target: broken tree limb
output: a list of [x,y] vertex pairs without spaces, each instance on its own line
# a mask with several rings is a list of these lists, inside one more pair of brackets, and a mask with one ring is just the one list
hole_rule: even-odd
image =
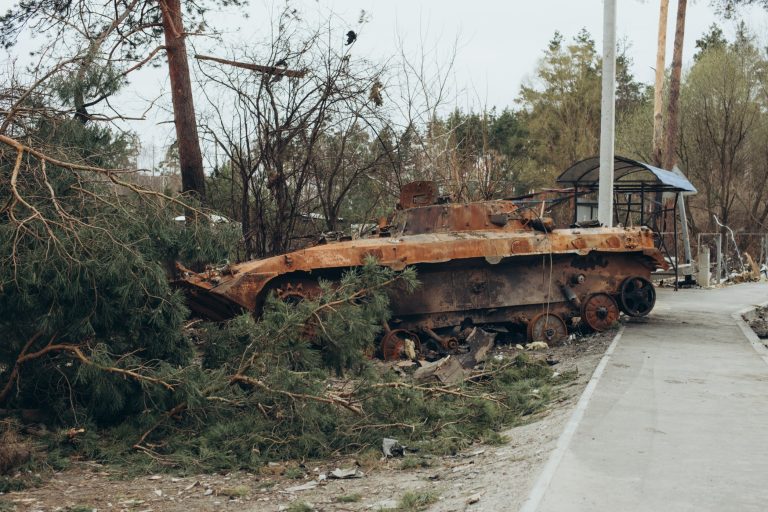
[[35,341],[42,335],[42,331],[37,331],[25,344],[17,358],[8,380],[3,388],[0,392],[0,403],[3,403],[6,399],[18,377],[21,365],[27,352]]
[[124,376],[140,382],[144,381],[159,385],[170,391],[174,391],[174,385],[158,378],[145,375],[136,371],[110,366],[104,366],[97,363],[87,357],[82,351],[80,346],[68,344],[55,344],[51,342],[47,345],[38,351],[29,353],[27,352],[35,341],[39,338],[40,334],[36,333],[33,337],[28,340],[17,358],[8,381],[0,392],[0,403],[4,402],[18,377],[21,365],[27,361],[37,359],[51,353],[69,353],[83,364],[91,366],[105,372]]
[[421,386],[402,382],[387,382],[385,383],[378,383],[371,386],[373,388],[399,388],[415,390],[431,394],[445,394],[468,399],[476,399],[492,401],[506,408],[507,406],[489,393],[484,393],[480,395],[468,394],[457,390],[444,387]]
[[36,149],[26,145],[10,137],[0,134],[0,142],[13,148],[17,151],[17,157],[15,165],[11,173],[11,183],[12,199],[3,207],[3,211],[13,207],[18,201],[34,210],[26,201],[20,200],[16,185],[24,152],[48,163],[74,171],[81,171],[92,172],[103,176],[116,185],[124,187],[140,196],[153,196],[185,208],[185,210],[191,210],[200,215],[205,215],[204,211],[194,208],[185,202],[163,193],[143,188],[118,178],[117,175],[132,173],[136,170],[128,169],[104,168],[58,160]]
[[331,395],[325,396],[320,396],[300,393],[296,393],[272,388],[260,380],[240,374],[230,377],[230,383],[241,383],[253,387],[257,387],[267,392],[277,394],[288,397],[294,400],[310,400],[342,407],[358,415],[362,415],[363,411],[360,407],[350,402]]
[[302,78],[307,75],[307,70],[292,70],[280,67],[260,65],[230,60],[209,56],[196,54],[194,58],[201,60],[210,61],[258,72],[271,75],[284,76],[295,78]]
[[150,451],[143,445],[148,436],[162,424],[166,420],[178,415],[182,412],[187,409],[187,402],[178,404],[172,408],[165,414],[163,418],[156,422],[154,425],[144,432],[137,442],[133,446],[134,449],[140,450],[152,455],[152,452]]

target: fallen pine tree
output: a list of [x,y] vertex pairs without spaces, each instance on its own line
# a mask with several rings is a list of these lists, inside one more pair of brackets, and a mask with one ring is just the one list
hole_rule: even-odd
[[[545,365],[524,360],[488,365],[481,380],[469,378],[453,386],[416,383],[372,362],[373,344],[390,312],[386,288],[397,280],[412,288],[418,284],[412,269],[397,273],[370,262],[360,269],[348,272],[338,285],[323,284],[321,296],[292,305],[271,299],[260,322],[246,314],[223,324],[205,324],[192,331],[183,329],[189,317],[182,296],[168,286],[168,263],[178,258],[188,263],[226,260],[233,245],[230,234],[202,222],[180,227],[173,215],[197,207],[177,198],[129,187],[126,194],[114,194],[123,174],[108,160],[75,164],[18,141],[3,139],[0,157],[2,208],[0,215],[0,311],[0,336],[0,400],[3,434],[17,449],[0,455],[3,472],[13,474],[21,467],[65,467],[71,455],[144,471],[166,468],[178,471],[206,471],[258,467],[272,460],[303,459],[364,451],[380,445],[382,437],[398,437],[409,446],[438,453],[452,452],[474,441],[498,439],[497,429],[514,424],[545,405],[551,396],[551,372]],[[0,489],[15,486],[6,476]]]

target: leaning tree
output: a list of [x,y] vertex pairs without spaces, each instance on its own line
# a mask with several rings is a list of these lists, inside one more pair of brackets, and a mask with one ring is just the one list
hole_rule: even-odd
[[[205,30],[203,16],[212,3],[220,5],[240,5],[242,0],[111,0],[100,2],[93,0],[22,0],[0,18],[0,42],[6,49],[14,46],[25,32],[43,36],[45,40],[37,54],[41,56],[41,64],[46,61],[54,62],[44,71],[37,68],[37,77],[29,90],[48,86],[51,81],[65,79],[70,88],[58,88],[64,92],[62,99],[66,106],[72,109],[72,115],[82,123],[100,120],[112,120],[123,115],[109,102],[110,98],[126,81],[129,74],[148,64],[153,64],[164,51],[167,59],[183,189],[201,200],[205,200],[205,183],[202,158],[198,136],[186,44],[187,35]],[[12,127],[16,109],[10,109],[0,127],[0,133],[7,133]],[[20,94],[20,106],[29,94]],[[109,114],[95,113],[96,108]]]

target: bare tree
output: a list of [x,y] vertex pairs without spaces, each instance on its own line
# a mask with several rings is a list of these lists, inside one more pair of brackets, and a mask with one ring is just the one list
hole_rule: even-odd
[[203,124],[206,135],[226,157],[232,176],[238,182],[230,188],[238,193],[239,213],[248,257],[279,253],[292,247],[296,238],[308,234],[302,225],[312,223],[320,209],[324,228],[335,230],[344,199],[361,175],[373,169],[382,157],[382,152],[361,151],[361,146],[368,146],[376,117],[377,101],[373,92],[381,89],[382,69],[355,57],[352,52],[354,45],[344,45],[345,28],[308,28],[287,9],[280,16],[276,36],[253,53],[243,53],[236,58],[216,57],[214,65],[207,56],[199,64],[208,84],[205,95],[213,113]]
[[765,145],[761,105],[757,100],[761,85],[759,79],[761,65],[754,50],[727,49],[709,52],[700,59],[688,76],[685,90],[680,155],[687,172],[699,189],[699,195],[692,200],[692,207],[707,214],[697,220],[711,231],[718,229],[712,219],[715,214],[725,225],[732,222],[741,198],[746,202],[758,201],[766,194],[763,167],[765,163],[762,149]]

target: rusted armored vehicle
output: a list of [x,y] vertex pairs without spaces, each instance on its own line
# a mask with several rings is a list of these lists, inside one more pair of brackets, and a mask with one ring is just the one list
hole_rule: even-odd
[[570,327],[578,320],[595,330],[604,330],[616,322],[621,311],[631,316],[646,316],[655,305],[655,290],[649,279],[653,270],[667,267],[661,253],[654,246],[654,233],[647,228],[574,227],[554,230],[553,222],[534,208],[521,206],[507,199],[456,204],[441,201],[434,182],[417,182],[404,186],[396,212],[367,235],[359,239],[328,242],[289,253],[196,274],[185,271],[182,277],[191,310],[213,320],[228,318],[244,309],[259,315],[267,295],[273,293],[285,301],[300,300],[318,291],[317,279],[336,280],[348,268],[362,265],[367,256],[375,257],[380,264],[397,270],[414,265],[421,285],[413,293],[390,291],[393,316],[382,337],[381,352],[385,358],[398,358],[409,339],[417,344],[436,343],[446,351],[457,347],[459,335],[468,326],[489,325],[514,325],[526,327],[528,339],[557,343],[567,338]]

